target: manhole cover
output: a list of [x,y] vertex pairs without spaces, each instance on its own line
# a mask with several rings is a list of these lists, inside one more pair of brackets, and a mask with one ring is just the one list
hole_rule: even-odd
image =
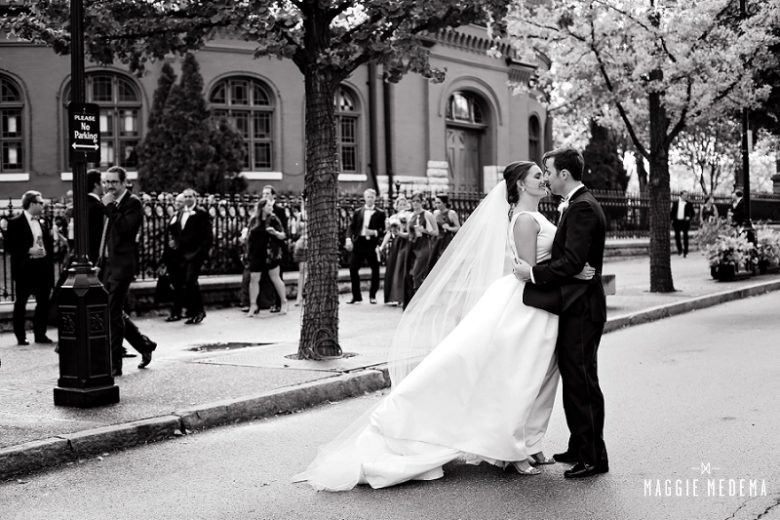
[[267,342],[263,343],[251,342],[226,342],[224,343],[217,343],[198,345],[189,349],[190,351],[199,352],[206,352],[228,350],[248,348],[253,347],[264,346],[272,344]]
[[[323,360],[337,359],[341,359],[353,357],[358,355],[357,353],[347,352],[343,352],[341,356],[323,357]],[[289,354],[284,356],[285,358],[295,360],[299,360],[300,358],[298,353]]]

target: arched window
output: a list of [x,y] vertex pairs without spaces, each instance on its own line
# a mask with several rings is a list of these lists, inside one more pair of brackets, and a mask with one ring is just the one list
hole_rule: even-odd
[[334,101],[336,114],[336,120],[337,142],[341,172],[350,173],[357,172],[359,167],[358,160],[358,124],[359,110],[356,98],[350,90],[342,86],[338,88]]
[[[85,83],[85,102],[98,104],[100,116],[99,121],[101,148],[100,153],[100,167],[120,166],[133,171],[138,165],[136,150],[140,140],[140,129],[141,99],[139,91],[134,82],[125,76],[106,71],[87,73]],[[70,102],[70,85],[64,94],[65,108]],[[65,162],[69,163],[67,156]]]
[[475,96],[469,92],[457,91],[450,96],[447,106],[446,119],[452,122],[481,125],[485,123],[481,107]]
[[529,140],[529,159],[539,165],[542,157],[541,150],[541,136],[540,123],[538,117],[534,115],[532,115],[529,120],[528,134]]
[[271,171],[274,165],[273,148],[273,120],[274,104],[268,88],[258,80],[246,77],[231,77],[218,82],[211,91],[209,98],[211,112],[214,117],[226,117],[234,127],[244,138],[246,149],[243,168],[250,171]]
[[23,171],[24,142],[22,130],[22,112],[24,107],[20,89],[14,82],[4,76],[0,76],[0,147],[2,155],[0,159],[0,173],[8,173],[19,172]]

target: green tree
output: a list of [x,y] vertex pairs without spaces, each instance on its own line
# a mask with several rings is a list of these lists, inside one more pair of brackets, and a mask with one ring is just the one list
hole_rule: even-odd
[[243,137],[229,122],[226,118],[222,117],[217,119],[211,118],[211,146],[214,152],[212,159],[202,172],[198,174],[194,183],[207,193],[221,193],[236,194],[245,191],[247,187],[246,180],[240,175],[246,150]]
[[166,129],[164,118],[164,112],[169,94],[177,79],[172,67],[168,62],[164,62],[160,72],[157,87],[153,96],[153,101],[148,118],[147,133],[137,149],[139,163],[138,172],[139,180],[143,189],[147,191],[162,191],[162,187],[167,186],[168,179],[161,178],[167,173],[158,167],[164,160],[172,144],[170,133]]
[[554,63],[549,73],[564,98],[575,100],[590,107],[592,117],[624,128],[638,153],[650,163],[648,190],[650,202],[650,292],[674,292],[670,258],[670,196],[669,151],[676,138],[687,125],[700,120],[723,117],[744,106],[754,106],[767,94],[767,90],[754,86],[753,72],[771,65],[772,61],[768,48],[775,41],[770,29],[780,15],[777,2],[766,2],[756,6],[750,17],[730,25],[724,17],[738,9],[737,3],[724,0],[693,0],[686,2],[661,2],[657,0],[589,0],[578,2],[566,0],[548,0],[544,2],[518,2],[510,17],[510,32],[518,41],[529,40],[522,48],[534,48],[546,54]]
[[597,121],[591,119],[590,128],[590,140],[583,152],[586,168],[586,181],[589,187],[593,189],[609,190],[625,192],[629,179],[618,150],[618,143],[610,129],[600,125]]
[[[160,59],[170,52],[182,53],[199,48],[218,32],[255,43],[255,56],[273,56],[291,59],[303,76],[305,91],[305,116],[306,166],[304,181],[311,240],[307,249],[309,272],[306,283],[307,304],[303,310],[299,352],[304,358],[317,358],[321,353],[338,354],[341,350],[338,344],[338,162],[333,98],[339,85],[360,67],[372,62],[381,66],[388,81],[397,81],[406,73],[412,71],[437,80],[443,79],[444,71],[433,68],[429,61],[431,37],[439,31],[476,22],[489,24],[493,36],[505,35],[506,0],[365,0],[259,0],[248,2],[129,2],[125,0],[86,1],[87,52],[96,60],[106,64],[117,58],[134,69],[142,69],[149,57]],[[20,1],[15,4],[14,13],[0,24],[21,38],[50,45],[59,51],[67,48],[67,12],[59,2]]]

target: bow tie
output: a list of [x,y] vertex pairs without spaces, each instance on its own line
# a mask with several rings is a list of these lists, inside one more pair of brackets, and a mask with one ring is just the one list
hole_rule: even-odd
[[558,209],[559,214],[561,214],[566,211],[569,205],[569,201],[567,200],[563,200],[558,206],[557,211]]

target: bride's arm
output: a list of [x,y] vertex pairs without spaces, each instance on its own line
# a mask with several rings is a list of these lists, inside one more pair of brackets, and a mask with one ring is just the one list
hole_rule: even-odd
[[514,225],[513,232],[515,244],[519,258],[523,260],[533,267],[536,263],[536,248],[537,236],[540,230],[538,222],[529,214],[521,214],[516,220]]

